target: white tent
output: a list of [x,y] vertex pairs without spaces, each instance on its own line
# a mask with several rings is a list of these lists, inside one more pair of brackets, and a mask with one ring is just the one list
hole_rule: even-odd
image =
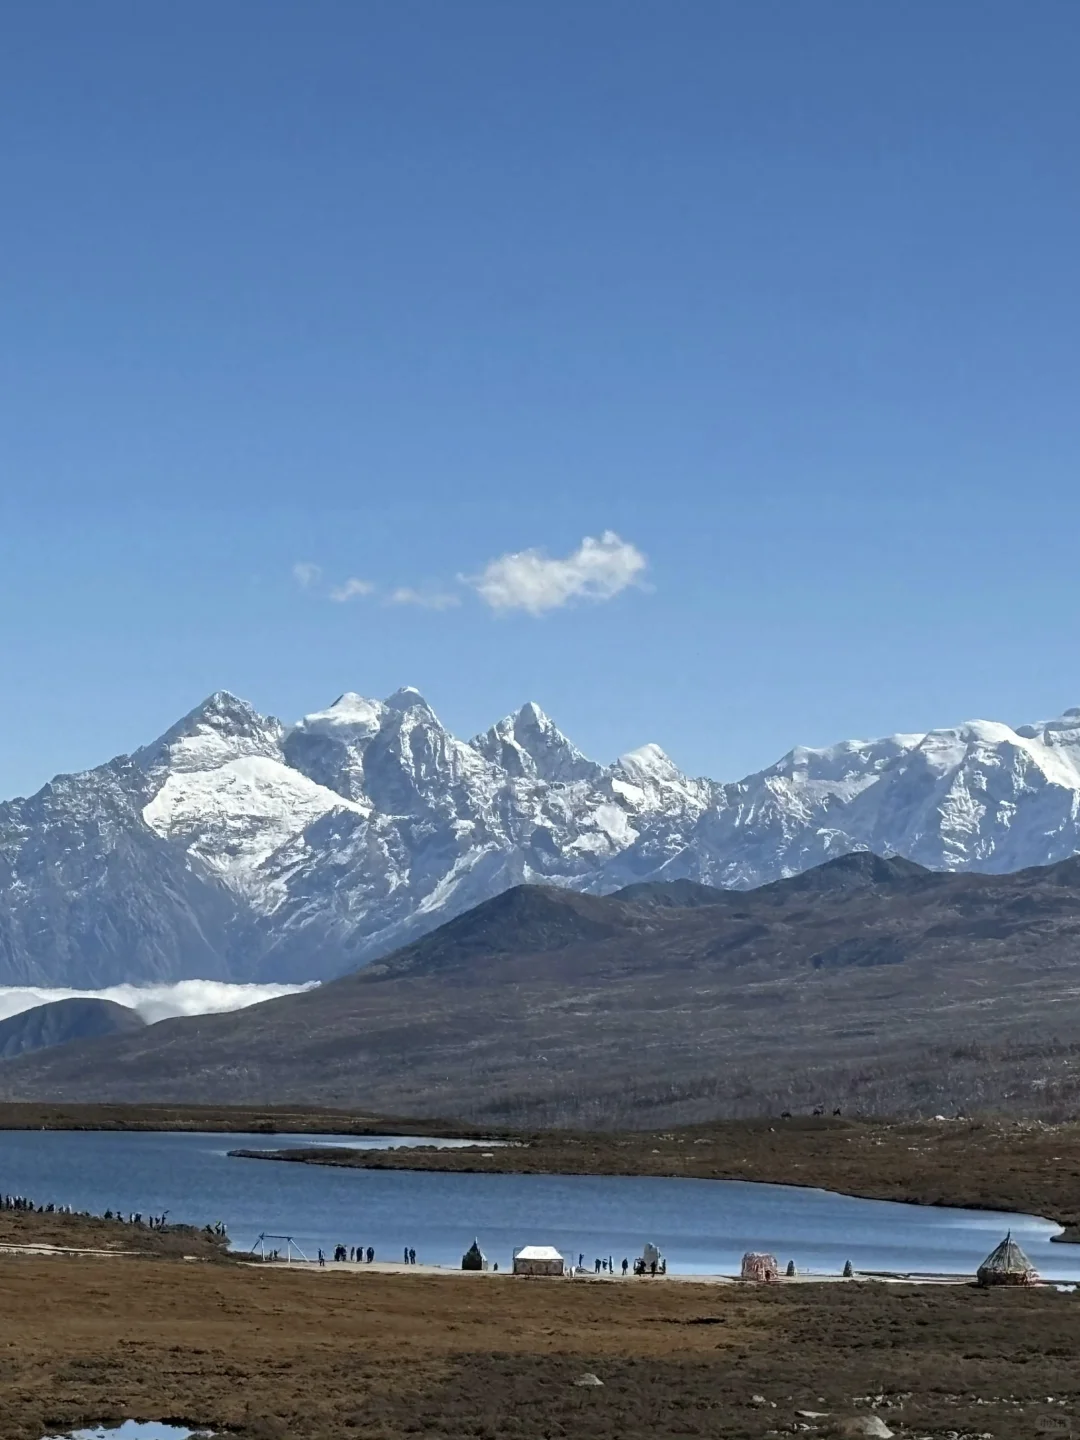
[[518,1275],[563,1275],[565,1266],[564,1257],[552,1246],[525,1246],[514,1252],[513,1263],[513,1274]]

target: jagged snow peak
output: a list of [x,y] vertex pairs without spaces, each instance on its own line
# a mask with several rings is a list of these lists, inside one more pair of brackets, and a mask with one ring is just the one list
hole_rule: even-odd
[[273,758],[279,755],[283,728],[277,720],[261,716],[246,702],[224,691],[218,691],[187,715],[151,745],[136,753],[135,759],[147,770],[204,771],[229,760],[255,755]]
[[729,785],[687,776],[653,743],[604,765],[587,758],[533,702],[466,743],[451,735],[419,692],[409,686],[380,701],[351,692],[289,726],[220,691],[144,749],[80,776],[60,776],[35,796],[0,806],[0,983],[94,986],[124,982],[160,983],[196,977],[227,981],[306,981],[349,969],[516,883],[539,880],[604,894],[634,881],[685,877],[738,888],[761,884],[856,849],[901,855],[935,869],[1011,870],[1080,853],[1080,710],[1019,729],[991,721],[813,749],[798,747],[768,769]]
[[509,775],[559,784],[595,781],[604,773],[602,766],[584,756],[559,730],[535,702],[528,702],[516,714],[505,717],[471,742],[474,749]]

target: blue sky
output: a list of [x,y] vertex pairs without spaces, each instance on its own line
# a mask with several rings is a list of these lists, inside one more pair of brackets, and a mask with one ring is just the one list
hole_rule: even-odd
[[[0,272],[0,795],[144,743],[217,687],[290,720],[350,689],[379,696],[410,682],[465,736],[532,697],[598,759],[653,739],[689,771],[732,779],[801,744],[953,723],[972,715],[1027,722],[1077,704],[1080,404],[1080,115],[1074,95],[1080,11],[1071,1],[866,4],[861,1],[525,0],[245,0],[165,6],[138,0],[42,0],[6,9],[0,59],[0,180],[5,220]],[[350,578],[371,591],[333,600]]]

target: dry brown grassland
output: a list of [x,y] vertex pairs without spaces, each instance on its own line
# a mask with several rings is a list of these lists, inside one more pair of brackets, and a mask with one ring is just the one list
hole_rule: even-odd
[[[905,1287],[865,1283],[747,1288],[674,1283],[548,1280],[318,1271],[152,1259],[46,1259],[0,1257],[4,1334],[0,1347],[0,1440],[33,1440],[80,1423],[163,1418],[236,1432],[256,1440],[429,1436],[531,1439],[714,1435],[760,1437],[805,1426],[824,1436],[837,1418],[876,1409],[891,1429],[904,1436],[991,1435],[997,1440],[1067,1433],[1080,1395],[1074,1360],[1080,1341],[1080,1305],[1055,1290],[980,1292],[962,1287]],[[603,1387],[585,1389],[573,1383],[586,1371],[601,1377]],[[798,1410],[828,1411],[828,1418],[800,1418]]]

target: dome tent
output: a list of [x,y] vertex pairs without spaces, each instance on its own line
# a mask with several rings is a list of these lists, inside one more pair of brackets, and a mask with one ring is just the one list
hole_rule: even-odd
[[1029,1285],[1037,1282],[1038,1274],[1018,1244],[1011,1238],[1011,1230],[977,1269],[977,1281],[980,1286],[1005,1285]]

